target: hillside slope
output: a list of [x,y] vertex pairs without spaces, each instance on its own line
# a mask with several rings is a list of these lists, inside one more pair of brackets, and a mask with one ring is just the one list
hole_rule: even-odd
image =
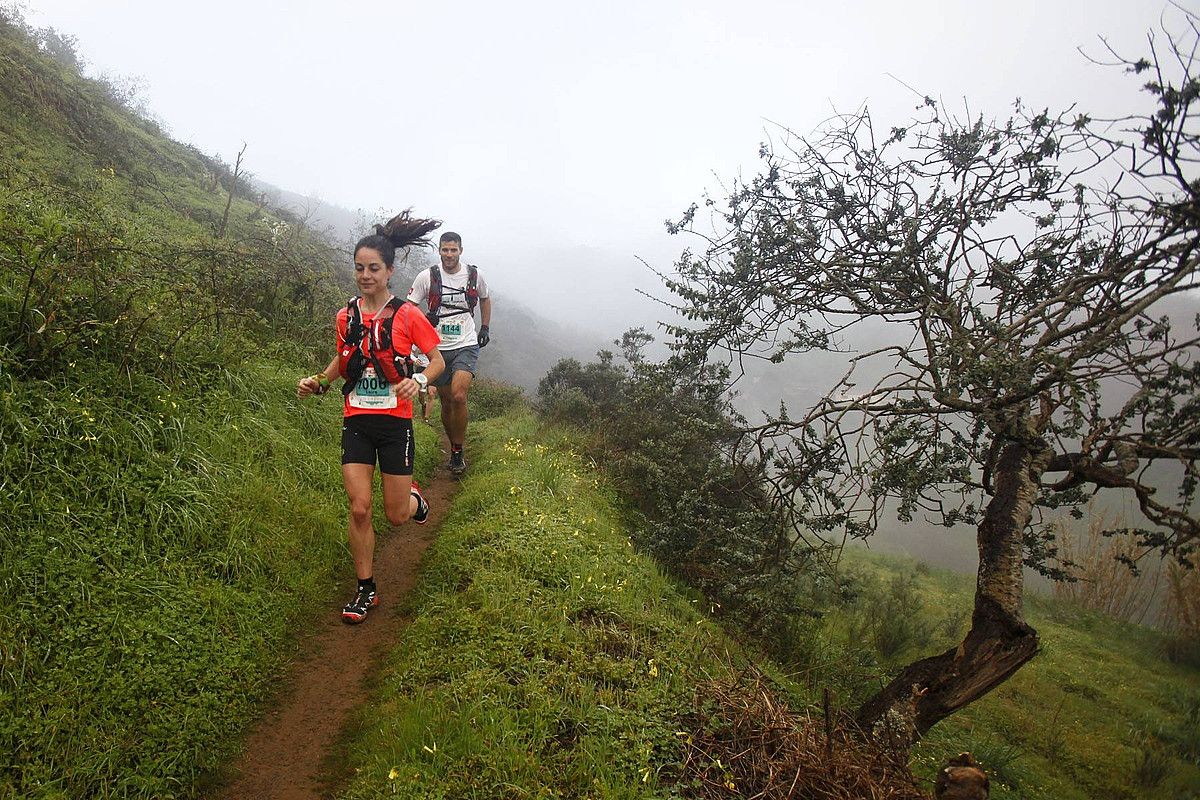
[[295,375],[313,359],[304,344],[325,339],[309,310],[334,305],[325,243],[251,198],[229,196],[233,177],[226,167],[168,139],[120,104],[108,88],[38,50],[34,33],[5,11],[0,17],[0,483],[0,790],[0,798],[173,797],[195,795],[207,770],[220,766],[259,700],[272,690],[296,627],[348,574],[336,452],[337,408],[332,404],[296,404]]
[[[785,797],[793,779],[800,781],[796,797],[912,796],[931,789],[936,773],[952,755],[972,750],[992,776],[992,798],[1054,799],[1192,797],[1199,789],[1200,671],[1164,658],[1162,634],[1033,597],[1029,616],[1044,634],[1045,651],[1006,685],[933,730],[913,754],[916,784],[897,773],[873,786],[838,783],[854,772],[848,763],[827,771],[823,738],[807,751],[800,740],[822,726],[822,693],[829,688],[834,709],[851,710],[898,663],[944,647],[960,635],[971,593],[970,581],[923,565],[856,553],[847,556],[835,601],[796,629],[791,661],[778,666],[727,638],[711,605],[670,578],[632,544],[644,533],[572,429],[549,427],[517,403],[477,425],[477,458],[428,558],[410,612],[414,621],[389,655],[373,702],[361,710],[344,772],[354,778],[342,798],[512,796],[587,797]],[[853,758],[854,747],[834,745],[835,759]]]
[[807,708],[808,693],[734,642],[711,617],[712,607],[665,574],[632,544],[640,533],[602,472],[581,450],[578,431],[548,428],[521,402],[509,402],[499,415],[477,423],[476,458],[428,556],[411,610],[413,620],[386,660],[374,702],[361,710],[344,772],[354,777],[341,797],[526,797],[613,798],[783,796],[790,784],[798,797],[914,799],[925,797],[902,766],[890,769],[873,754],[836,739],[837,773],[823,769],[824,745]]

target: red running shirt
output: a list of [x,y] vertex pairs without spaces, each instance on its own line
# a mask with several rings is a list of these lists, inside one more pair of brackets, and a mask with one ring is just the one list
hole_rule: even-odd
[[[369,366],[355,388],[344,400],[344,417],[362,414],[382,414],[408,419],[412,419],[412,402],[390,395],[390,387],[382,376],[375,375],[374,369]],[[395,313],[392,325],[393,350],[398,353],[408,353],[414,345],[425,354],[439,345],[440,337],[421,311],[411,303],[405,301]],[[348,323],[348,311],[344,307],[338,311],[336,319],[337,346],[339,354],[344,346]],[[363,326],[369,326],[376,314],[362,313]],[[366,338],[360,346],[366,350]]]

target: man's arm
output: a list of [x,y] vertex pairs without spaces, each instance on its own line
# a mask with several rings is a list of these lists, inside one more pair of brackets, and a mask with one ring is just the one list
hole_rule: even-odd
[[486,347],[490,340],[490,331],[489,327],[491,312],[491,301],[489,297],[480,298],[481,322],[481,326],[477,335],[477,340],[479,347]]
[[429,269],[424,269],[416,275],[408,293],[406,299],[419,307],[428,298],[429,286]]

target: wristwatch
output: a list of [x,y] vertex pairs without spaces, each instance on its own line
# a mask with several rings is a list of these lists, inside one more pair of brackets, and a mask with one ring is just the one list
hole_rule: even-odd
[[413,380],[418,383],[421,390],[425,390],[428,385],[428,380],[424,373],[417,373],[413,375]]

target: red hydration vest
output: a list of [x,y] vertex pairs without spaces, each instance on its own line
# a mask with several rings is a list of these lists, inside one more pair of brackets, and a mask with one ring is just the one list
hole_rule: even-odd
[[[430,282],[427,302],[429,311],[426,315],[432,325],[436,327],[440,319],[439,309],[441,305],[443,287],[440,268],[437,264],[430,267]],[[468,273],[468,280],[465,294],[467,305],[466,311],[473,314],[479,299],[479,294],[477,286],[478,270],[475,265],[467,265]],[[462,309],[456,309],[461,313]]]
[[411,358],[411,347],[405,353],[397,353],[393,347],[392,328],[396,313],[406,301],[393,296],[368,324],[364,324],[360,308],[361,297],[353,297],[347,303],[347,325],[344,343],[338,355],[339,374],[344,378],[343,391],[347,396],[351,392],[368,364],[374,367],[376,373],[394,385],[414,374],[414,364]]

